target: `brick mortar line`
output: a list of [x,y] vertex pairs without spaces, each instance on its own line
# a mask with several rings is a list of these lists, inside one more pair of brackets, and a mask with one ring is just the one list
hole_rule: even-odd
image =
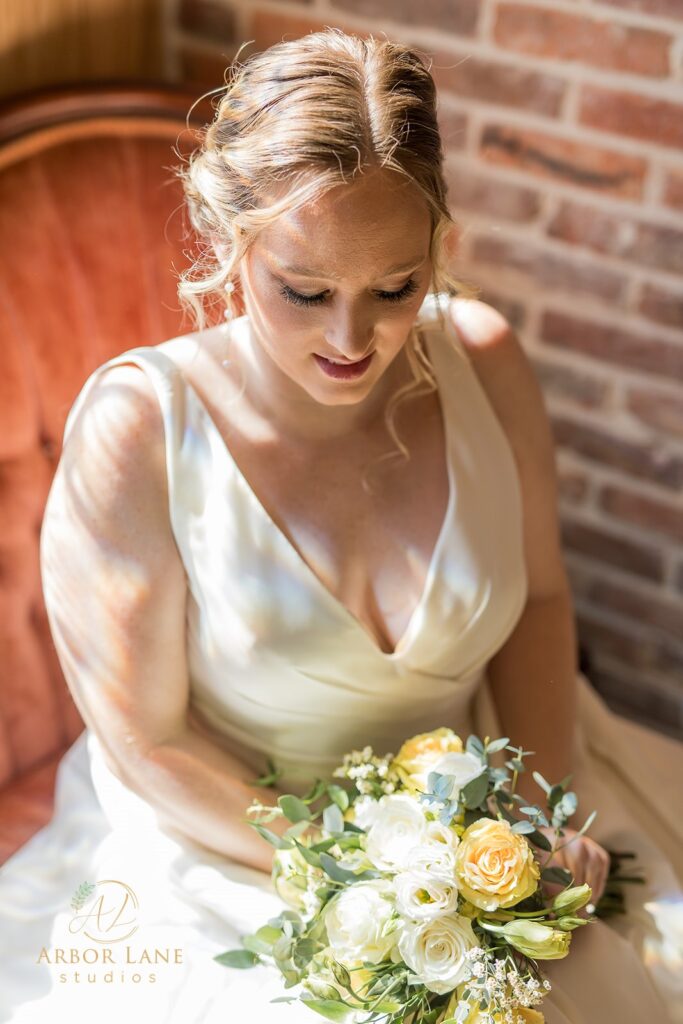
[[[377,18],[366,17],[356,12],[326,6],[313,12],[345,23],[352,33],[354,26],[365,31],[382,28],[389,36],[404,41],[407,35],[419,47],[432,47],[440,53],[448,54],[450,47],[466,50],[466,54],[452,53],[455,61],[460,56],[471,56],[498,60],[525,71],[536,71],[559,79],[583,82],[589,77],[587,84],[620,91],[630,91],[656,99],[667,100],[681,105],[680,81],[675,78],[655,78],[631,72],[604,71],[598,66],[569,61],[558,62],[556,58],[546,58],[497,47],[494,42],[474,36],[447,35],[441,30],[432,26],[409,25],[403,22],[387,21]],[[262,0],[258,9],[267,13],[297,15],[306,14],[306,8],[294,3],[276,3]],[[683,26],[677,26],[679,36],[683,31]]]
[[683,32],[683,25],[681,21],[663,16],[628,10],[623,12],[618,6],[604,5],[588,0],[580,6],[570,0],[497,0],[498,6],[513,6],[519,2],[526,2],[531,6],[550,11],[560,10],[564,13],[578,14],[591,20],[612,22],[621,26],[675,32]]
[[[590,475],[592,482],[598,487],[615,487],[634,494],[638,498],[644,498],[675,507],[680,500],[674,491],[666,489],[644,478],[628,475],[623,471],[605,464],[591,460],[572,449],[561,447],[557,444],[556,448],[557,456],[562,462],[562,468],[583,471]],[[597,506],[595,511],[613,518],[612,514]],[[647,528],[649,532],[659,536],[658,531]],[[671,542],[680,546],[672,537]],[[638,527],[645,531],[646,527]]]
[[[656,206],[651,207],[640,204],[631,204],[622,198],[580,189],[576,186],[559,184],[553,180],[530,177],[526,171],[490,164],[484,160],[462,154],[459,158],[446,157],[446,169],[449,175],[456,176],[461,169],[473,176],[484,174],[484,184],[508,184],[539,193],[542,198],[552,198],[558,201],[568,201],[595,208],[595,212],[615,218],[627,216],[635,222],[636,227],[641,226],[668,229],[672,228],[669,208]],[[503,217],[496,219],[494,224],[515,225],[529,237],[541,237],[556,244],[560,241],[542,233],[556,213],[552,209],[543,221],[538,217],[526,221]],[[472,208],[460,207],[449,195],[449,208],[468,218],[486,220],[486,215]],[[604,259],[618,259],[587,247],[582,250]],[[680,274],[663,268],[655,272],[671,275],[680,282]],[[603,205],[606,200],[615,205],[612,209],[604,210]],[[679,215],[682,223],[672,226],[683,231],[683,216]],[[634,264],[640,269],[647,270],[642,264]],[[644,210],[648,217],[641,215]],[[574,246],[574,251],[582,247]],[[548,180],[548,189],[544,186]]]
[[[596,612],[597,615],[590,614],[591,619],[598,625],[603,625],[617,629],[623,627],[634,632],[643,631],[636,639],[645,642],[652,637],[652,631],[662,630],[654,624],[643,625],[635,619],[611,610],[603,605],[592,604],[580,595],[574,595],[574,602],[577,609],[583,612]],[[675,638],[671,638],[669,633],[665,634],[674,648],[675,653],[678,653]],[[644,668],[644,670],[659,674],[656,668]],[[683,692],[677,688],[677,692]]]
[[[567,416],[571,419],[573,414],[580,410],[581,415],[580,426],[600,428],[605,428],[605,420],[600,418],[600,409],[582,405],[577,409],[575,405],[569,406],[570,399],[548,394],[547,398],[551,411],[561,416]],[[636,418],[625,408],[616,411],[619,415],[610,417],[608,422],[613,426],[617,420],[621,420],[622,429],[617,439],[627,444],[648,446],[653,439],[649,436],[639,436],[633,433],[633,429],[646,431],[650,429]],[[666,453],[676,456],[683,456],[683,441],[676,442],[673,437],[667,435],[662,440],[662,444],[669,446],[671,450]],[[668,503],[675,507],[680,499],[676,497],[676,493],[670,489],[664,488],[671,496]]]
[[[597,615],[590,617],[598,624],[616,628],[620,626],[631,625],[644,631],[651,631],[661,629],[655,625],[645,625],[618,612],[611,610],[608,606],[594,604],[578,593],[574,593],[574,602],[578,610],[585,611],[597,612]],[[678,646],[675,639],[667,631],[666,635],[675,648]],[[638,640],[652,639],[651,632],[649,636],[639,636]],[[655,668],[650,671],[657,671]]]
[[600,129],[575,121],[564,121],[550,115],[544,115],[522,107],[509,107],[472,98],[441,88],[439,95],[448,96],[465,112],[476,113],[482,120],[505,120],[505,125],[523,130],[537,131],[562,141],[571,142],[613,152],[623,156],[658,159],[671,164],[672,169],[680,170],[681,160],[681,150],[677,147],[660,144]]
[[[629,677],[634,685],[628,687],[628,693],[638,690],[647,695],[652,689],[655,697],[660,695],[666,698],[671,698],[673,703],[680,705],[683,698],[683,692],[678,684],[663,673],[653,668],[642,668],[638,670],[631,670]],[[683,706],[679,707],[679,719],[673,727],[670,722],[645,713],[637,704],[630,703],[627,696],[618,702],[618,706],[630,710],[636,723],[649,725],[653,728],[656,722],[669,727],[661,730],[666,736],[678,738],[679,742],[683,739],[680,729],[683,724]],[[624,669],[631,667],[626,662],[597,649],[594,654],[600,659],[601,665],[595,665],[596,673],[600,673],[602,668],[617,677],[623,675]],[[609,698],[603,695],[604,700],[609,704],[616,695],[610,692]]]
[[[658,197],[642,200],[589,189],[552,177],[543,177],[513,166],[493,163],[480,156],[476,147],[469,151],[465,149],[452,149],[445,145],[444,150],[445,164],[457,170],[459,164],[463,164],[466,170],[476,170],[479,175],[483,172],[495,182],[500,181],[541,193],[541,197],[575,200],[588,205],[609,203],[608,213],[620,216],[626,215],[638,220],[641,210],[649,215],[662,216],[662,227],[671,227],[672,218],[675,222],[674,226],[683,229],[683,210],[679,211],[658,201]],[[659,166],[662,172],[661,187],[665,168]],[[474,128],[469,134],[474,134]]]
[[[673,166],[680,165],[680,150],[676,147],[638,139],[592,127],[575,120],[565,120],[521,108],[510,107],[461,96],[442,87],[438,96],[447,98],[453,109],[477,112],[488,118],[504,118],[508,124],[517,128],[547,132],[563,140],[612,150],[623,155],[639,157],[645,155],[655,159],[669,159]],[[213,52],[220,56],[220,45],[183,29],[176,28],[177,41],[197,48],[209,55]],[[284,13],[283,8],[262,4],[259,9],[267,9],[267,13]],[[680,98],[680,82],[675,82],[678,93],[673,100],[683,108]],[[223,44],[235,51],[240,43],[233,42]],[[246,30],[238,33],[242,42],[247,38]],[[520,67],[528,69],[528,61],[520,61]],[[245,14],[251,9],[235,8]],[[669,100],[673,97],[651,97],[657,99]],[[555,130],[558,125],[565,130],[560,133]],[[305,12],[299,9],[299,15]]]
[[[561,499],[559,503],[564,513],[572,513],[571,518],[578,519],[581,525],[596,526],[614,525],[625,533],[618,532],[614,534],[617,540],[634,541],[674,558],[680,556],[681,546],[679,541],[655,528],[636,524],[613,514],[599,505],[584,504]],[[597,487],[604,483],[630,490],[637,493],[637,497],[651,498],[649,494],[641,494],[640,484],[644,487],[644,481],[634,477],[627,477],[626,474],[619,475],[617,470],[602,466],[596,471],[592,470],[596,464],[587,458],[583,460],[580,454],[569,449],[568,453],[571,457],[571,468],[592,473],[596,491],[595,497],[597,502]],[[614,474],[614,478],[609,477],[610,472]],[[656,588],[659,583],[652,583]]]
[[[630,676],[637,686],[644,675],[648,678],[648,683],[652,683],[659,693],[672,698],[680,704],[681,721],[683,725],[683,687],[668,675],[653,667],[642,667]],[[607,669],[622,673],[625,666],[629,668],[628,664],[603,649],[596,647],[595,652]],[[643,690],[648,693],[649,685],[644,685]],[[634,621],[629,618],[629,622]]]
[[634,578],[633,574],[626,575],[625,571],[620,572],[613,566],[605,562],[599,562],[599,569],[595,570],[596,561],[589,561],[589,556],[577,554],[574,549],[564,548],[563,551],[572,592],[576,601],[587,579],[589,583],[606,581],[613,585],[633,589],[640,595],[640,588],[647,584],[651,591],[644,596],[651,596],[656,598],[663,595],[667,598],[673,597],[677,603],[683,601],[683,596],[680,591],[673,590],[669,591],[661,584],[656,584],[641,577]]
[[[461,276],[475,279],[475,283],[484,284],[510,301],[519,301],[519,289],[512,277],[528,280],[530,293],[534,288],[545,287],[551,298],[539,297],[540,310],[537,316],[537,327],[545,312],[555,312],[578,320],[589,319],[598,327],[620,329],[629,334],[635,334],[666,343],[683,346],[683,336],[680,329],[663,324],[642,314],[635,309],[621,310],[614,301],[588,292],[581,292],[581,300],[585,307],[578,314],[572,301],[574,297],[558,286],[553,288],[534,283],[533,275],[515,266],[498,267],[498,273],[509,274],[507,280],[498,278],[498,284],[490,277],[494,272],[492,264],[473,258],[471,248],[461,248],[457,269]],[[642,370],[634,370],[630,372],[647,372]],[[600,269],[597,261],[594,269]],[[524,331],[528,333],[528,324]]]

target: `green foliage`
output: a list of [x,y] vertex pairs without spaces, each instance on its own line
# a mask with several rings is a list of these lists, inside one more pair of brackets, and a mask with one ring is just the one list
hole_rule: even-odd
[[73,910],[80,911],[87,900],[95,889],[97,885],[84,881],[77,889],[73,896],[70,904]]
[[291,822],[310,821],[311,817],[311,813],[306,803],[296,796],[289,794],[284,794],[279,797],[277,803],[282,810],[286,818]]
[[225,966],[242,969],[249,968],[260,962],[259,956],[248,949],[238,949],[234,950],[230,950],[213,957],[216,962]]

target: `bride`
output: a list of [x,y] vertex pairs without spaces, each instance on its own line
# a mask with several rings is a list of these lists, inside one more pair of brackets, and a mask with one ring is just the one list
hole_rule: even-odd
[[[449,724],[461,734],[506,735],[535,754],[533,767],[554,781],[572,773],[582,815],[599,810],[591,835],[579,836],[553,859],[601,896],[612,847],[635,850],[648,878],[619,923],[599,921],[575,935],[569,959],[547,965],[553,988],[542,1007],[549,1024],[680,1020],[681,847],[664,785],[681,765],[680,745],[642,729],[650,759],[644,774],[664,787],[643,795],[643,764],[622,723],[595,695],[577,668],[573,604],[560,546],[553,441],[540,389],[520,343],[504,318],[448,271],[456,234],[447,206],[433,80],[417,53],[401,45],[327,30],[258,53],[234,73],[201,146],[181,173],[193,226],[209,244],[204,277],[182,276],[178,295],[196,316],[197,330],[157,345],[134,348],[102,364],[87,380],[70,411],[41,534],[41,569],[51,628],[66,679],[87,728],[60,762],[53,820],[0,869],[0,1019],[15,1023],[53,1019],[62,1010],[74,1020],[150,1017],[164,1024],[231,1020],[302,1024],[313,1016],[302,1004],[270,1003],[284,988],[265,965],[240,973],[212,960],[284,906],[269,882],[273,850],[250,825],[244,811],[256,799],[274,803],[280,792],[305,792],[316,774],[329,774],[346,751],[369,743],[384,754],[413,733]],[[226,300],[226,323],[206,328],[201,299],[220,293]],[[256,781],[272,763],[281,772],[266,792]],[[518,789],[536,803],[539,787],[523,775]]]

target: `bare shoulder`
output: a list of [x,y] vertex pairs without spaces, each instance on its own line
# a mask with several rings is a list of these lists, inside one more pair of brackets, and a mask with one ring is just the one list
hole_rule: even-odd
[[150,582],[171,573],[180,578],[182,567],[170,520],[165,431],[163,417],[154,385],[145,370],[134,363],[118,363],[99,372],[88,392],[71,427],[57,467],[46,505],[46,514],[59,503],[61,510],[72,509],[60,527],[69,543],[78,543],[78,534],[88,533],[91,543],[127,558],[131,567],[135,566],[138,579]]
[[449,313],[474,368],[513,446],[520,456],[526,455],[529,440],[533,437],[533,449],[537,458],[542,450],[546,456],[553,447],[551,431],[539,382],[521,343],[507,319],[493,307],[478,300],[455,300],[450,301]]
[[451,299],[449,314],[480,382],[510,443],[518,470],[524,508],[526,557],[529,580],[529,596],[547,596],[567,588],[568,584],[562,557],[559,525],[558,492],[554,439],[540,384],[521,342],[506,317],[490,305],[479,300]]
[[83,720],[100,738],[110,768],[135,789],[135,756],[182,728],[187,704],[187,672],[184,647],[184,617],[188,585],[171,526],[168,505],[163,417],[150,378],[136,364],[117,364],[98,373],[74,419],[48,495],[40,535],[40,562],[43,591],[51,631],[65,677]]
[[83,482],[98,483],[98,493],[102,501],[113,501],[112,513],[117,504],[140,494],[139,485],[152,496],[156,492],[160,509],[168,498],[165,468],[165,443],[163,417],[153,385],[146,372],[134,363],[121,363],[110,367],[98,374],[74,420],[58,466],[60,476],[76,471]]

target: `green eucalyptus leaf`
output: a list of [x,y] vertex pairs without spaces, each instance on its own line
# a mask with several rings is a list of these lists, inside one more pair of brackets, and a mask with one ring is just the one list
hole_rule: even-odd
[[284,794],[279,797],[277,802],[287,819],[292,822],[297,822],[303,820],[307,821],[311,819],[311,813],[308,806],[299,798],[291,794]]
[[578,799],[575,793],[571,791],[565,793],[561,801],[563,811],[567,818],[573,815],[577,808],[578,804]]
[[250,822],[251,826],[265,839],[275,847],[279,849],[290,849],[294,846],[294,842],[279,836],[275,833],[256,822]]
[[464,801],[466,808],[473,809],[480,806],[487,794],[489,786],[488,772],[484,771],[478,776],[468,782],[461,790],[461,796]]
[[512,831],[519,834],[527,834],[532,833],[536,831],[532,823],[528,821],[521,820],[516,822],[512,827]]
[[314,848],[305,846],[305,845],[295,840],[295,844],[304,859],[310,864],[315,867],[320,867],[320,855]]
[[338,805],[334,803],[324,808],[323,815],[323,824],[325,829],[331,834],[344,832],[344,821],[342,813]]
[[583,834],[590,827],[594,820],[597,815],[597,811],[593,810],[588,817],[582,828],[578,831],[578,835]]
[[560,867],[554,866],[555,867],[544,868],[541,872],[541,876],[543,880],[553,883],[558,883],[562,885],[572,884],[573,876],[568,870]]
[[529,834],[530,841],[538,847],[546,851],[552,851],[552,844],[545,834],[539,831],[534,829],[534,831]]
[[227,951],[214,957],[213,960],[222,965],[235,968],[242,969],[250,968],[260,962],[259,956],[247,949],[236,949]]
[[368,869],[358,873],[342,867],[335,858],[326,853],[320,853],[320,865],[325,872],[332,880],[345,883],[381,877],[381,872]]
[[480,738],[473,734],[467,737],[465,748],[467,752],[479,757],[483,757],[484,753],[484,746]]
[[344,830],[350,832],[361,834],[365,834],[365,829],[364,829],[350,821],[345,820],[344,825]]
[[312,803],[322,795],[327,789],[327,783],[321,779],[316,779],[311,788],[302,798],[305,803],[308,804]]
[[327,1019],[342,1024],[353,1024],[355,1016],[355,1010],[344,1003],[329,999],[302,998],[302,1002],[308,1007]]
[[347,810],[349,806],[349,795],[344,788],[336,784],[332,784],[327,787],[327,792],[330,798],[340,809],[343,812]]
[[544,778],[540,773],[534,770],[532,773],[532,775],[536,782],[543,788],[546,793],[549,793],[551,789],[550,785]]

